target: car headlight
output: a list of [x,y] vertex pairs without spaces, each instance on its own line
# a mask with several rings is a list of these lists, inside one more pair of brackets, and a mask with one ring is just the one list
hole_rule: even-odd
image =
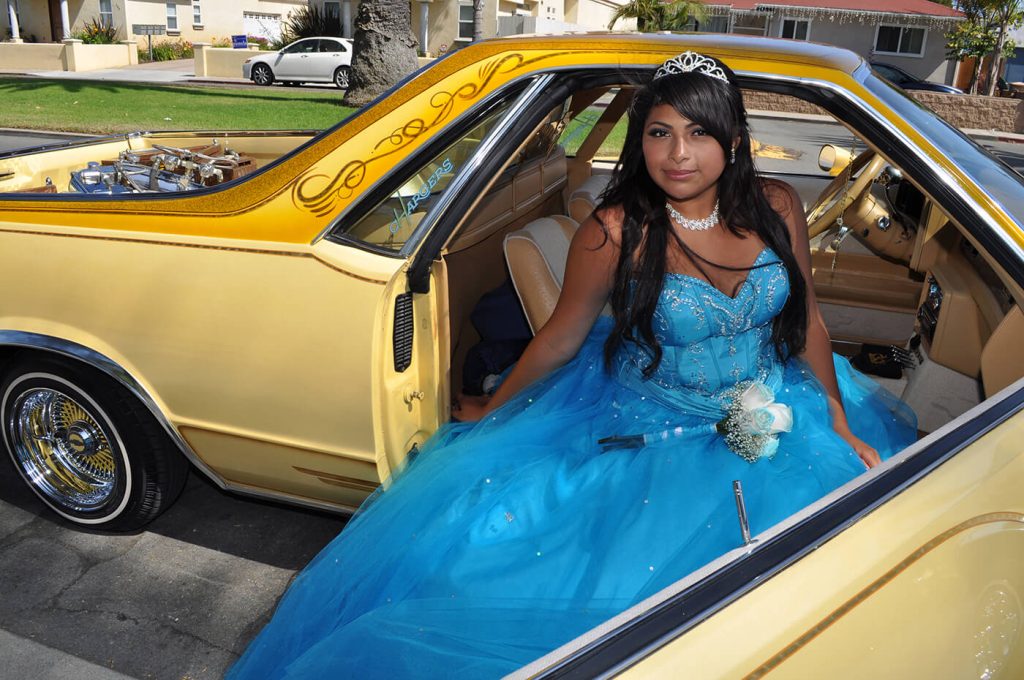
[[243,64],[248,64],[253,61],[253,58],[249,58],[244,61]]

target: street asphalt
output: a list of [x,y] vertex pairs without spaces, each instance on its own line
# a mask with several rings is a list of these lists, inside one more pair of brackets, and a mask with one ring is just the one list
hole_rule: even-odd
[[72,528],[52,515],[22,484],[6,454],[0,462],[0,593],[0,678],[40,680],[136,678],[162,680],[211,680],[220,678],[267,619],[293,575],[344,527],[345,518],[250,500],[222,492],[194,472],[179,501],[143,531],[130,534],[108,534]]

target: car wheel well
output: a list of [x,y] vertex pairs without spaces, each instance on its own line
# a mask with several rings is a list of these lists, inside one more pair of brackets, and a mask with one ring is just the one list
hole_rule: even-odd
[[[41,500],[64,519],[84,528],[97,528],[109,531],[130,531],[145,525],[168,507],[182,491],[191,466],[145,403],[117,378],[79,358],[48,350],[31,348],[3,348],[0,375],[0,397],[4,414],[0,427],[4,428],[4,444],[24,481]],[[63,402],[74,416],[76,430],[85,433],[77,443],[97,441],[104,442],[100,451],[84,452],[86,462],[97,456],[102,461],[90,469],[80,460],[55,476],[57,483],[37,483],[41,457],[16,434],[22,409],[28,412],[37,392],[45,398]],[[88,482],[111,488],[101,494],[101,503],[83,506],[80,497],[73,494]],[[87,475],[67,484],[61,482],[84,469]],[[62,431],[65,435],[72,427],[64,422]],[[60,460],[71,458],[74,454],[65,453]],[[43,418],[44,428],[49,419]]]

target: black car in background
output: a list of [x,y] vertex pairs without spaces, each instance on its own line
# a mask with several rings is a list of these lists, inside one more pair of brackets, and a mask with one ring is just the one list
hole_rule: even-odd
[[953,86],[924,80],[910,74],[896,66],[890,64],[878,62],[869,62],[873,70],[887,80],[905,90],[917,90],[956,94],[965,94],[962,90]]

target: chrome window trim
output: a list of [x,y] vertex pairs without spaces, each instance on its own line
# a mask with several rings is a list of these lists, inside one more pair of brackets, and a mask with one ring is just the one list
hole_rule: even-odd
[[258,498],[279,501],[301,506],[338,513],[352,513],[356,508],[294,496],[286,493],[256,489],[224,480],[201,459],[166,417],[150,394],[133,375],[112,359],[92,349],[72,341],[42,334],[20,331],[0,330],[0,347],[12,347],[38,350],[76,360],[98,370],[114,380],[127,390],[147,408],[185,458],[206,476],[220,489]]
[[403,256],[408,257],[416,251],[426,235],[430,233],[436,224],[447,211],[456,196],[464,190],[471,179],[486,161],[516,121],[537,96],[556,79],[556,75],[550,72],[546,72],[537,76],[515,100],[502,118],[481,142],[438,200],[422,219],[416,230],[406,242],[400,251]]
[[[312,240],[309,244],[314,245],[329,236],[354,212],[361,210],[367,212],[366,199],[378,185],[394,182],[395,178],[408,170],[408,163],[400,162],[393,166],[372,184],[364,189],[357,198],[343,208]],[[530,73],[513,79],[489,94],[443,127],[447,128],[461,126],[466,120],[477,116],[481,106],[486,107],[505,96],[508,90],[519,86],[524,81],[538,78],[537,74]],[[421,231],[428,214],[417,227],[415,231],[399,250],[391,250],[350,237],[343,233],[338,234],[339,240],[344,240],[347,245],[358,247],[382,256],[403,259],[408,257],[408,244],[415,239],[421,240],[425,232]],[[423,149],[418,149],[404,159],[410,160],[423,154]],[[523,91],[515,99],[514,107],[527,92]],[[436,133],[435,139],[446,133],[443,128]],[[426,143],[428,147],[433,140]],[[362,214],[355,218],[361,219]]]

